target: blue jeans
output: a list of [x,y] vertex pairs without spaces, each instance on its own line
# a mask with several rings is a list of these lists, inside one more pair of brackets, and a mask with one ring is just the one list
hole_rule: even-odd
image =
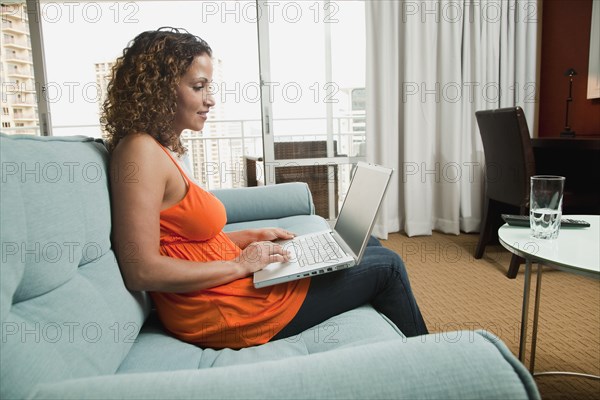
[[280,339],[296,335],[334,316],[369,303],[388,318],[408,337],[427,334],[428,331],[411,289],[409,279],[403,261],[395,252],[383,247],[377,239],[372,236],[360,264],[351,268],[313,277],[305,300],[295,317],[272,340]]

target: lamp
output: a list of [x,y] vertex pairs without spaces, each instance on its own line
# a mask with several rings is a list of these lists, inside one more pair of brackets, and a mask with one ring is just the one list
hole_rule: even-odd
[[569,89],[568,96],[566,100],[566,106],[565,125],[564,130],[560,134],[561,137],[575,137],[575,132],[570,129],[569,122],[569,106],[572,99],[572,94],[573,76],[577,75],[577,72],[573,68],[569,68],[563,75],[569,77]]

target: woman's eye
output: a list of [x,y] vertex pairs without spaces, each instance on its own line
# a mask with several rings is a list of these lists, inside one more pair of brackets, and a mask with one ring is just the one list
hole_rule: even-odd
[[195,91],[199,91],[205,88],[203,87],[205,86],[194,86],[193,89]]

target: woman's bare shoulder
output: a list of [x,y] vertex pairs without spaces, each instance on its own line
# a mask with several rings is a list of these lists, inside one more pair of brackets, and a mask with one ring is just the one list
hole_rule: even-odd
[[134,133],[128,135],[121,139],[111,154],[111,160],[112,164],[135,161],[157,161],[161,159],[160,154],[162,152],[158,143],[153,137],[145,133]]
[[164,157],[165,155],[154,138],[147,134],[131,134],[121,139],[111,155],[111,173],[120,176],[124,174],[134,174],[154,182],[166,180]]
[[160,150],[157,141],[149,135],[144,133],[137,133],[135,134],[130,134],[121,139],[113,152],[112,157],[121,160],[129,158],[135,158],[146,155],[156,154],[156,152]]

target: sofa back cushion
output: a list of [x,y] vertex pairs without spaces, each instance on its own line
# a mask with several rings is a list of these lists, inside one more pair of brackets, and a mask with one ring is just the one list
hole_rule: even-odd
[[38,383],[53,382],[66,379],[114,373],[128,352],[149,311],[150,303],[146,294],[129,292],[124,285],[110,242],[111,220],[108,184],[108,155],[102,143],[83,137],[56,138],[0,135],[1,183],[1,218],[0,319],[1,323],[0,382],[0,398],[22,398]]

